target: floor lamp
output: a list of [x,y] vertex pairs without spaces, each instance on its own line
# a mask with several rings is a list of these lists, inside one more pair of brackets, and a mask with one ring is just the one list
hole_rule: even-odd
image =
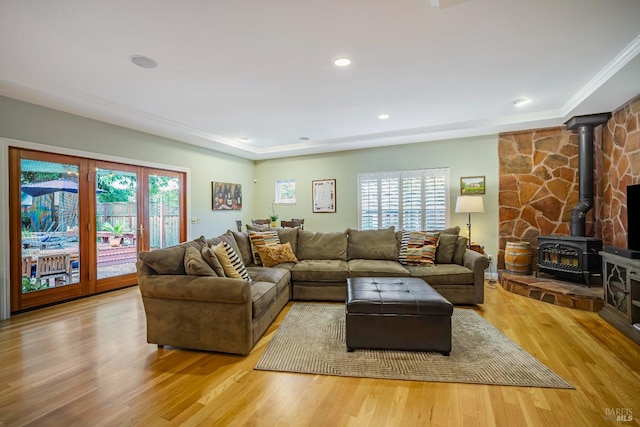
[[468,213],[468,221],[467,225],[468,233],[468,247],[471,248],[471,213],[480,213],[484,212],[484,207],[483,200],[482,196],[474,196],[465,195],[461,196],[458,196],[457,199],[455,211],[457,213]]

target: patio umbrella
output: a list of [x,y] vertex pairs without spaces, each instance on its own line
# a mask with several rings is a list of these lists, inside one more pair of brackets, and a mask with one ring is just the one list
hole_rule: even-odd
[[[44,195],[60,191],[72,193],[78,193],[78,183],[73,181],[62,179],[52,180],[22,185],[21,189],[23,193],[25,193],[33,197]],[[101,193],[105,190],[98,189],[96,193]]]
[[23,192],[21,192],[21,205],[24,206],[31,206],[33,203],[33,197]]

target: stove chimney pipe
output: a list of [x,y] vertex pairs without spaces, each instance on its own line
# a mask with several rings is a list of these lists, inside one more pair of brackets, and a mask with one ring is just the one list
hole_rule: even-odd
[[596,114],[581,116],[575,116],[565,123],[566,129],[571,130],[578,129],[579,159],[579,202],[572,208],[571,225],[571,235],[585,237],[586,235],[586,214],[594,205],[594,193],[593,136],[595,127],[607,122],[610,116],[609,113]]

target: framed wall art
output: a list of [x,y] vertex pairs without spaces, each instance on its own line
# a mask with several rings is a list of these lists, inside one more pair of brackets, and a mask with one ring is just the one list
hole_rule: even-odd
[[460,180],[461,195],[481,195],[485,194],[485,176],[472,176],[470,177],[461,177]]
[[221,182],[211,182],[212,190],[212,210],[240,210],[242,207],[242,195],[241,184],[237,184]]
[[336,213],[336,179],[325,179],[323,180],[316,180],[312,181],[312,193],[313,213]]

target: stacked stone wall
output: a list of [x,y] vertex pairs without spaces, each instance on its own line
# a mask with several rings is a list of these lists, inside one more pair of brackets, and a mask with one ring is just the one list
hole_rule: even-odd
[[[499,242],[498,267],[504,269],[504,251],[507,241],[524,241],[532,243],[532,263],[535,272],[537,239],[538,235],[570,235],[571,209],[578,203],[579,193],[578,170],[578,136],[562,127],[499,134]],[[598,126],[594,131],[595,207],[587,213],[587,235],[603,239],[604,244],[626,248],[626,185],[640,183],[640,96],[614,111],[606,126]]]
[[[499,140],[499,243],[498,266],[504,267],[504,251],[507,241],[523,241],[530,242],[532,248],[537,248],[537,236],[550,234],[569,235],[570,231],[571,208],[575,206],[578,200],[578,152],[577,135],[560,127],[547,129],[501,134]],[[537,264],[535,251],[532,251],[532,264]],[[592,225],[593,221],[588,221],[588,227]]]
[[633,100],[614,112],[603,133],[603,139],[596,169],[599,172],[597,182],[598,191],[597,216],[599,220],[597,224],[598,232],[603,240],[604,244],[623,248],[627,248],[627,213],[626,186],[640,183],[640,96]]

